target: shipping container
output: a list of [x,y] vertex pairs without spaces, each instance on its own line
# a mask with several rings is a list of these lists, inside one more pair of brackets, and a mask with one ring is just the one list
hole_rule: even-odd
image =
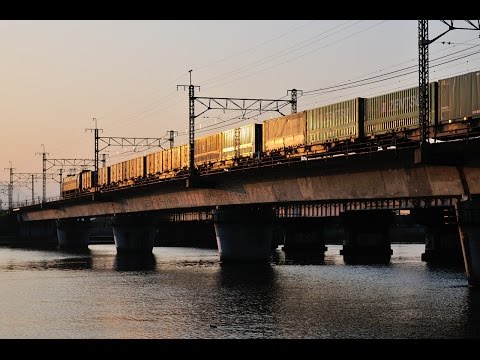
[[162,151],[162,159],[163,169],[162,173],[167,172],[169,172],[173,171],[172,162],[172,149],[176,148],[174,147],[175,148],[166,149]]
[[221,158],[221,133],[216,133],[199,138],[195,139],[194,160],[196,165],[199,165],[210,162],[218,162]]
[[125,182],[128,178],[127,174],[128,164],[128,160],[126,160],[121,162],[121,177],[120,177],[122,182]]
[[92,179],[93,181],[93,171],[87,170],[85,170],[80,173],[81,183],[81,187],[82,191],[90,190],[92,188],[93,184]]
[[146,175],[149,176],[157,174],[156,159],[155,157],[157,152],[153,153],[151,153],[146,155]]
[[153,175],[156,174],[155,161],[155,153],[151,153],[146,155],[146,172],[147,176]]
[[171,149],[171,156],[172,170],[177,171],[180,169],[181,163],[181,150],[179,146],[177,146],[172,148]]
[[250,157],[255,153],[262,151],[262,124],[250,124],[238,128],[227,130],[221,133],[222,148],[221,153],[221,160],[228,160],[240,157]]
[[171,162],[172,170],[177,171],[178,171],[187,167],[188,167],[189,151],[189,145],[187,144],[188,145],[184,145],[173,147],[171,150]]
[[364,98],[356,98],[351,100],[341,102],[316,108],[310,110],[306,110],[306,144],[313,145],[334,142],[338,141],[353,140],[363,136],[363,114]]
[[101,186],[105,186],[109,184],[110,182],[110,168],[109,166],[107,167],[103,167],[98,169],[98,185]]
[[[394,132],[419,129],[419,86],[410,88],[366,99],[365,110],[365,137],[373,137]],[[436,119],[437,113],[436,109],[438,84],[434,82],[429,84],[429,121],[432,126],[436,123]]]
[[162,154],[164,150],[160,150],[160,151],[146,155],[146,175],[152,175],[159,174],[163,171],[162,164]]
[[306,128],[306,111],[301,111],[303,112],[288,115],[273,119],[263,121],[263,151],[269,151],[291,147],[296,147],[305,144]]
[[134,166],[133,165],[133,160],[131,159],[127,159],[129,160],[125,160],[125,180],[132,178],[133,178],[133,170]]
[[180,168],[183,169],[185,169],[189,167],[189,144],[185,144],[180,146],[181,150]]
[[111,175],[110,173],[112,183],[117,183],[117,184],[123,181],[124,179],[124,162],[119,162],[121,163],[118,163],[111,165]]
[[125,171],[125,180],[131,180],[135,179],[142,178],[145,176],[144,169],[145,171],[145,156],[141,156],[141,157],[134,158],[132,159],[126,160],[125,165],[126,166]]
[[79,180],[80,178],[78,174],[76,175],[69,175],[63,178],[62,181],[62,194],[66,194],[74,192],[79,191],[80,187],[79,186]]
[[163,150],[156,152],[154,156],[155,158],[155,165],[156,173],[161,173],[164,171],[163,158]]
[[437,81],[439,85],[439,123],[442,124],[465,120],[466,118],[475,117],[480,117],[480,71],[473,72]]
[[110,179],[111,183],[117,183],[118,181],[118,168],[119,164],[117,163],[110,165]]

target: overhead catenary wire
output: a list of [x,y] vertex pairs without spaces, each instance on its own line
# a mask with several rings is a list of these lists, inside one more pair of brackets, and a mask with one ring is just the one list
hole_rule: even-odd
[[[354,34],[352,34],[334,42],[326,45],[318,49],[313,50],[295,57],[289,59],[256,72],[248,75],[242,76],[244,77],[234,79],[228,82],[215,86],[216,87],[222,86],[229,83],[240,80],[259,74],[268,70],[270,70],[279,66],[290,62],[298,59],[305,56],[319,51],[322,49],[327,47],[340,41],[342,41],[374,27],[380,25],[386,21],[382,21],[382,22],[371,26],[368,28],[360,31]],[[209,87],[211,88],[209,89],[213,88],[215,87]]]
[[[393,71],[388,73],[353,82],[335,85],[328,88],[321,89],[322,90],[322,95],[334,92],[360,87],[390,80],[417,73],[415,69],[402,74],[394,74],[400,71],[404,71],[415,68],[413,65],[402,69]],[[211,126],[207,126],[200,130],[196,130],[197,133],[204,133],[210,130],[218,129],[238,123],[250,118],[244,116],[242,119],[240,115],[222,121],[219,123]],[[432,69],[433,68],[465,58],[480,53],[480,51],[476,51],[468,54],[456,57],[456,58],[447,60],[440,63],[431,65]],[[479,44],[466,49],[459,51],[454,54],[448,54],[432,60],[432,62],[439,61],[447,57],[463,52],[472,48],[480,46]],[[318,92],[320,89],[306,92],[303,93],[309,93]],[[255,112],[253,110],[247,114]],[[359,85],[358,82],[364,82]],[[388,77],[384,77],[388,75],[392,75]],[[238,121],[231,122],[236,119]],[[181,134],[179,137],[185,135]]]
[[[131,119],[138,115],[144,114],[150,110],[152,110],[163,104],[168,97],[172,97],[175,92],[171,92],[163,98],[151,103],[145,108],[136,112],[131,113],[123,117],[112,122],[106,124],[101,126],[105,126],[109,124],[117,123],[122,121],[122,119],[126,121]],[[332,31],[348,23],[348,21],[347,21],[318,35],[315,36],[317,37],[323,34],[328,33],[328,31]],[[169,106],[163,107],[162,110],[164,110],[168,108],[181,102],[183,100],[179,100]],[[310,41],[316,37],[312,37],[299,44],[305,44],[305,42],[310,40]],[[148,116],[143,116],[145,117],[137,118],[137,122],[144,119]],[[178,79],[185,75],[187,73],[184,73],[179,77],[176,78]],[[263,42],[266,43],[270,41],[272,41],[276,38]],[[285,51],[289,51],[287,50],[293,48],[291,47],[284,50]],[[282,37],[282,35],[275,37],[278,38]],[[241,70],[241,68],[234,70],[237,71]],[[350,37],[356,34],[352,34],[348,36]],[[335,41],[335,43],[336,43],[342,39]],[[315,41],[322,40],[320,39],[316,39]],[[379,24],[375,24],[371,26],[375,26]],[[365,29],[361,31],[365,31],[369,29]],[[248,49],[244,51],[247,53]],[[355,26],[358,22],[354,24]],[[296,46],[298,47],[298,43]],[[275,53],[274,55],[279,53]],[[175,80],[171,82],[171,83],[175,81]],[[70,142],[71,146],[72,142]]]
[[[362,32],[367,30],[375,26],[379,25],[385,21],[382,21],[382,22],[371,26],[368,28],[361,31]],[[456,53],[466,51],[474,47],[476,47],[480,45],[475,45],[470,48],[469,48],[459,51]],[[405,70],[406,69],[399,69],[401,70],[396,70],[391,73],[393,73]],[[446,55],[439,58],[441,58],[449,56],[453,55],[452,54],[448,54]],[[416,66],[411,66],[407,68],[416,68]],[[381,74],[383,75],[379,75],[378,77],[384,76],[387,74]],[[351,34],[353,35],[349,35],[347,38],[352,36],[357,34]],[[206,128],[205,127],[203,131],[200,132],[205,132],[206,130]],[[440,59],[438,58],[436,59],[432,60],[434,61]],[[234,117],[232,119],[236,119],[239,117]],[[363,85],[367,85],[371,83],[367,83]],[[226,120],[226,122],[230,121],[231,119],[228,119],[230,120]],[[326,45],[332,45],[333,43]],[[340,85],[334,85],[337,86],[342,86]],[[364,80],[366,79],[362,80],[360,81],[366,81]],[[408,74],[404,74],[404,75],[408,75],[409,73]],[[459,44],[463,44],[465,43],[461,43]],[[340,41],[339,39],[337,42]],[[238,123],[238,120],[237,122],[234,123]],[[218,125],[217,127],[214,128],[218,128]],[[341,39],[342,40],[346,38]],[[343,90],[345,89],[340,89]],[[305,91],[304,94],[306,93]]]
[[275,37],[263,42],[248,48],[239,52],[235,53],[216,61],[212,62],[208,64],[193,68],[194,71],[202,70],[203,69],[209,67],[213,65],[217,65],[221,63],[231,59],[250,52],[260,47],[291,34],[308,25],[314,22],[316,20],[311,20],[299,26],[289,30]]
[[[383,77],[389,75],[399,72],[404,71],[411,69],[417,68],[417,65],[412,65],[404,68],[388,72],[378,75],[370,77],[355,81],[349,81],[342,83],[340,83],[322,88],[311,90],[303,91],[304,96],[309,95],[307,94],[323,91],[332,89],[361,82]],[[461,52],[463,52],[471,49],[480,46],[480,44],[476,44],[466,49],[461,50],[455,53],[445,55],[438,58],[432,59],[431,62],[432,63],[446,57],[452,56]],[[430,66],[432,67],[438,66],[434,64]]]
[[[109,122],[105,123],[101,126],[106,127],[115,123],[125,122],[134,118],[134,117],[147,112],[156,108],[164,103],[170,101],[169,97],[172,97],[177,91],[173,91],[165,96],[149,104],[141,110],[136,111],[122,117]],[[287,32],[285,32],[261,43],[242,51],[241,53],[246,53],[254,49],[276,40],[281,38],[306,26],[314,22],[312,20],[294,28]],[[71,147],[72,144],[77,143],[85,137],[83,136],[78,136],[73,139],[69,141],[68,147]],[[167,86],[173,84],[189,72],[183,72],[182,74],[170,82],[166,84]],[[169,106],[163,108],[162,110],[164,110],[179,103],[184,100],[180,99]],[[211,63],[214,64],[226,60],[236,55],[234,54],[217,62]],[[106,115],[102,116],[97,116],[97,119],[103,119],[107,117]],[[53,150],[58,150],[61,148],[59,146],[55,147],[54,145]],[[202,68],[212,65],[208,64],[201,67]],[[143,120],[146,116],[142,118],[136,120]],[[153,93],[160,91],[156,89]],[[63,149],[66,146],[60,145]]]
[[[139,118],[136,116],[141,115],[142,115],[153,109],[158,108],[158,106],[163,105],[158,103],[158,101],[155,102],[148,105],[153,107],[151,109],[147,107],[141,110],[137,111],[137,113],[131,113],[125,116],[127,116],[136,117],[141,120],[142,119],[146,117],[146,116]],[[241,119],[237,116],[230,121],[235,121],[235,123],[235,124],[245,120]],[[219,127],[213,128],[204,127],[205,128],[201,131],[206,133],[207,129],[214,130],[212,129],[216,129]],[[255,116],[256,115],[248,114],[249,115],[245,118],[247,119]],[[174,93],[173,92],[166,96],[173,95]],[[349,38],[350,37],[356,34],[351,34],[353,35],[349,35]],[[118,119],[114,121],[120,121],[120,119]],[[175,102],[177,103],[184,100],[179,100],[181,101]],[[228,122],[229,120],[230,119],[225,120]],[[372,85],[370,84],[364,84],[367,85]],[[365,31],[367,30],[366,28]],[[407,75],[409,74],[404,74]],[[324,95],[323,93],[322,96]],[[252,115],[251,117],[249,116]]]
[[223,79],[238,73],[244,72],[257,67],[266,63],[277,60],[280,57],[290,55],[292,51],[296,51],[317,42],[329,37],[337,33],[345,30],[351,27],[356,25],[362,21],[360,20],[354,23],[321,38],[317,39],[318,37],[326,34],[350,22],[351,20],[345,22],[321,33],[311,37],[297,44],[277,52],[273,54],[261,59],[228,72],[212,78],[204,82],[203,87],[211,89],[221,85],[211,86],[209,87],[210,84],[220,81]]

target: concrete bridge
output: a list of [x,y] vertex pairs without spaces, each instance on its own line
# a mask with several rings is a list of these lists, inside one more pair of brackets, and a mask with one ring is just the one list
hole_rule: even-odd
[[[98,192],[79,198],[51,202],[15,209],[20,225],[20,235],[27,238],[52,236],[55,229],[60,247],[84,247],[88,245],[89,219],[93,217],[109,216],[113,217],[113,232],[118,252],[152,251],[156,231],[162,232],[161,221],[183,213],[210,214],[214,223],[220,261],[266,261],[269,257],[274,221],[280,217],[290,224],[285,236],[286,248],[299,248],[305,236],[318,236],[318,230],[331,216],[342,216],[346,232],[342,253],[346,261],[353,263],[367,259],[388,263],[391,255],[388,229],[397,211],[410,210],[413,216],[428,228],[425,259],[444,255],[461,249],[470,286],[480,285],[480,248],[478,241],[480,234],[480,183],[479,138],[445,143],[430,144],[424,149],[417,145],[377,149],[373,151],[358,153],[350,151],[315,158],[303,157],[257,163],[229,171],[201,174],[194,178],[183,178],[166,182],[148,183],[112,191]],[[325,246],[317,246],[321,251]]]

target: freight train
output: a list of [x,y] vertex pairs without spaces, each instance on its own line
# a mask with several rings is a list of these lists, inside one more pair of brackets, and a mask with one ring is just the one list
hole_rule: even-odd
[[[406,140],[419,139],[419,130],[418,87],[406,89],[370,98],[357,98],[263,121],[261,124],[254,123],[195,139],[194,164],[198,171],[225,170],[254,161],[260,161],[264,158],[294,158],[311,154],[328,153],[333,148],[355,143],[366,143],[376,141]],[[62,196],[66,198],[96,191],[105,191],[149,181],[177,178],[188,173],[189,159],[189,145],[180,145],[114,164],[99,169],[98,174],[85,170],[78,174],[64,178],[62,184]],[[429,112],[430,132],[440,139],[442,133],[448,133],[454,124],[466,123],[480,125],[480,71],[476,71],[429,83]],[[97,182],[97,187],[92,186]]]

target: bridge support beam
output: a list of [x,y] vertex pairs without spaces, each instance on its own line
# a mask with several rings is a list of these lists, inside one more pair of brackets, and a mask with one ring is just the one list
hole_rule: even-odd
[[324,220],[320,218],[310,217],[306,217],[302,218],[289,218],[285,220],[285,242],[283,248],[285,252],[293,255],[296,254],[309,254],[317,256],[319,255],[323,255],[327,249],[325,245],[324,232]]
[[71,250],[84,250],[88,249],[90,233],[92,228],[92,221],[88,218],[74,219],[70,219],[58,219],[56,223],[57,230],[58,241],[60,249]]
[[480,197],[472,197],[472,200],[460,201],[457,205],[457,213],[458,225],[466,273],[468,281],[468,285],[471,287],[480,287]]
[[49,247],[58,245],[58,238],[56,228],[55,220],[45,220],[41,221],[36,221],[20,222],[19,227],[19,241],[25,245],[36,247]]
[[345,229],[345,235],[343,243],[343,248],[339,253],[344,256],[344,262],[348,264],[369,263],[389,263],[391,256],[393,252],[390,245],[389,230],[395,216],[394,212],[387,210],[364,210],[362,211],[353,211],[345,212],[342,216]]
[[461,264],[463,260],[462,252],[458,228],[457,224],[445,224],[445,217],[448,213],[445,208],[437,207],[433,208],[412,209],[411,213],[415,222],[421,225],[425,226],[425,251],[421,256],[421,260],[426,262],[440,264]]
[[113,217],[112,226],[115,244],[117,249],[117,253],[121,253],[152,252],[157,230],[157,216],[154,215],[132,214],[120,215],[116,215]]
[[268,262],[270,258],[273,228],[274,213],[272,208],[268,207],[256,206],[247,207],[239,206],[227,206],[223,207],[218,207],[213,211],[215,231],[220,260],[222,263],[237,262]]

